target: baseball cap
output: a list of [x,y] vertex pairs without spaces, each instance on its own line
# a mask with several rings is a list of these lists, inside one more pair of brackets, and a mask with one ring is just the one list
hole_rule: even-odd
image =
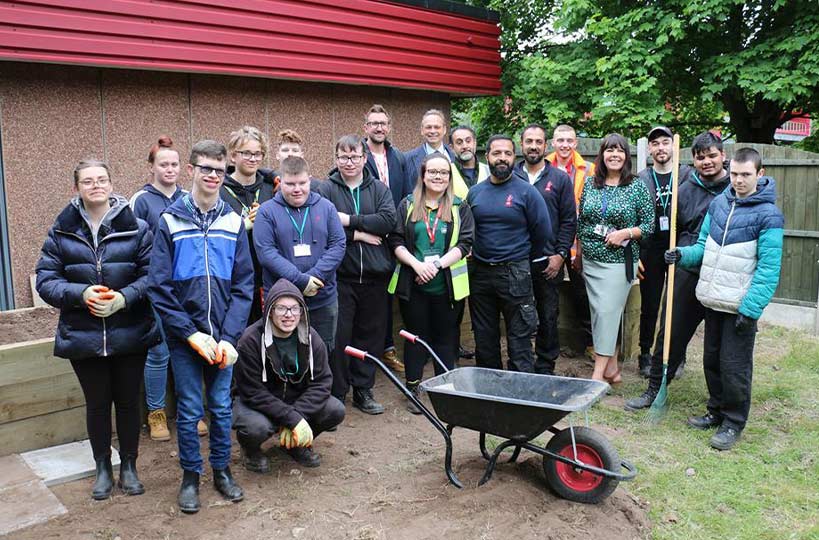
[[657,126],[652,128],[649,132],[647,137],[649,142],[650,141],[657,138],[662,136],[666,136],[672,138],[673,138],[673,134],[671,130],[667,127],[663,126]]

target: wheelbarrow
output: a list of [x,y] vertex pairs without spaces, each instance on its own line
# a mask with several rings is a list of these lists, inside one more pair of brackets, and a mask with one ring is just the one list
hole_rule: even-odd
[[[344,353],[355,358],[372,360],[398,389],[411,401],[442,435],[446,444],[444,469],[449,482],[461,489],[463,485],[452,469],[452,432],[456,426],[479,432],[480,453],[488,462],[483,476],[477,485],[488,483],[503,451],[511,447],[512,453],[507,462],[516,463],[522,448],[543,456],[543,468],[548,486],[560,497],[580,503],[598,503],[610,495],[621,481],[632,480],[636,475],[636,468],[630,462],[620,459],[618,452],[604,436],[586,425],[558,429],[554,425],[572,412],[586,411],[606,393],[609,384],[593,380],[516,372],[474,367],[466,367],[449,370],[425,340],[402,329],[400,335],[408,341],[423,346],[445,372],[421,383],[420,388],[428,393],[435,415],[377,358],[364,351],[348,346]],[[490,453],[486,445],[487,434],[505,439]],[[531,442],[546,431],[554,434],[544,448]]]

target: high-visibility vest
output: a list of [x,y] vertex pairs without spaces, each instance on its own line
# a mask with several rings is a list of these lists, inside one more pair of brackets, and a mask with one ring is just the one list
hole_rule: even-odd
[[[468,270],[466,258],[465,256],[449,267],[451,276],[454,300],[458,301],[463,299],[470,295],[468,276]],[[450,243],[447,252],[457,245],[459,237],[460,227],[459,205],[452,205],[453,228]],[[393,295],[397,287],[401,267],[401,263],[397,262],[388,287],[388,292]],[[413,210],[413,203],[411,200],[408,205],[407,214],[405,226],[407,226]]]

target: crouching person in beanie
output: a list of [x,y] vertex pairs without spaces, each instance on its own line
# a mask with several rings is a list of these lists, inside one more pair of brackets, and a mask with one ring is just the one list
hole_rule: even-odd
[[239,359],[234,370],[235,394],[233,405],[234,427],[243,450],[245,467],[253,472],[266,473],[270,471],[269,458],[261,451],[261,443],[276,435],[277,442],[296,462],[307,467],[320,466],[320,456],[312,450],[313,441],[319,434],[340,424],[345,417],[345,408],[342,402],[331,395],[332,378],[325,344],[316,330],[310,327],[307,307],[302,294],[295,285],[284,279],[279,279],[271,288],[265,297],[266,315],[245,331],[238,344]]

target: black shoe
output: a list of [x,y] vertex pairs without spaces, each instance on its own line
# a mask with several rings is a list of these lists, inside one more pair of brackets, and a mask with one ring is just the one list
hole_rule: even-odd
[[305,467],[314,468],[320,466],[321,462],[320,455],[313,451],[312,447],[297,447],[285,451],[295,461],[299,464]]
[[213,479],[215,488],[226,500],[233,502],[238,502],[242,500],[244,496],[243,491],[235,482],[228,466],[223,469],[213,469]]
[[137,475],[136,466],[136,458],[129,456],[123,456],[120,466],[120,475],[118,485],[126,495],[132,496],[144,494],[145,490],[144,486],[140,481]]
[[688,418],[687,422],[689,426],[703,430],[720,426],[723,419],[709,412],[702,416],[693,416]]
[[270,460],[267,455],[262,452],[260,447],[250,448],[242,446],[244,457],[243,463],[245,468],[250,471],[262,474],[270,473],[271,469]]
[[624,409],[627,411],[635,411],[648,408],[653,404],[658,392],[658,391],[650,387],[640,396],[629,400],[625,402]]
[[458,355],[460,358],[469,359],[473,359],[475,356],[475,352],[467,349],[461,346],[459,346]]
[[[406,387],[414,397],[420,401],[420,396],[419,385],[416,381],[416,383],[407,383]],[[407,403],[406,407],[407,411],[413,414],[418,415],[422,414],[421,410],[416,406],[412,400],[407,399]]]
[[180,510],[184,513],[191,514],[196,513],[200,510],[199,489],[199,481],[200,477],[199,473],[192,471],[183,471],[183,477],[178,496],[178,503]]
[[731,449],[737,442],[741,435],[741,431],[734,428],[722,425],[710,439],[710,446],[718,450],[725,451]]
[[371,389],[353,389],[353,405],[366,414],[375,415],[382,414],[384,411],[384,407],[374,399],[373,394]]
[[647,379],[650,375],[651,362],[652,356],[648,353],[644,353],[639,355],[638,362],[639,372],[642,377]]
[[681,362],[677,368],[674,375],[674,380],[678,380],[682,378],[684,374],[685,362]]
[[92,490],[92,498],[95,500],[104,500],[109,498],[113,490],[113,470],[110,455],[96,460],[96,478]]

